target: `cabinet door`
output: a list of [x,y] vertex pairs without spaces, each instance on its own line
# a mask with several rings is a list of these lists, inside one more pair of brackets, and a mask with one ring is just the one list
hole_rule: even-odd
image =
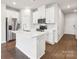
[[36,14],[37,13],[33,12],[33,23],[36,23],[36,15],[35,17]]
[[45,51],[45,40],[46,34],[40,36],[38,36],[37,43],[37,57],[38,59],[42,56],[44,55]]
[[50,8],[47,8],[46,11],[46,23],[50,23]]
[[39,18],[42,18],[42,13],[41,15],[42,12],[40,6],[38,9]]
[[56,36],[56,32],[57,31],[53,30],[49,32],[48,38],[47,42],[51,44],[54,44],[55,42]]
[[38,8],[39,14],[39,18],[45,18],[45,6],[42,6]]
[[42,6],[42,8],[41,12],[42,18],[45,18],[45,6]]
[[54,14],[55,16],[54,9],[55,11],[54,7],[50,7],[50,12],[49,10],[50,14],[50,23],[54,23],[55,18]]
[[49,7],[51,8],[47,8],[46,11],[46,23],[54,23],[55,18],[54,15],[54,7]]
[[35,11],[33,14],[33,23],[37,23],[38,21],[39,16],[38,15],[38,11]]

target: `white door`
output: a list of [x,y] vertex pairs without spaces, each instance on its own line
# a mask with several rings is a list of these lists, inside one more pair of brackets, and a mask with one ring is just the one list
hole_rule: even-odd
[[71,34],[76,35],[77,32],[75,31],[77,30],[76,27],[77,16],[76,13],[71,13],[66,15],[65,16],[65,34]]

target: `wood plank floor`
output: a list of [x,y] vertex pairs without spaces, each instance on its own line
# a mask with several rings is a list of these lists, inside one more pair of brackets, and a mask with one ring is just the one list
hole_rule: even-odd
[[[43,59],[77,59],[77,42],[74,36],[72,35],[64,35],[59,42],[53,45],[48,44],[47,42],[46,45],[46,52],[44,56],[40,58]],[[15,41],[11,41],[13,42],[9,42],[5,44],[2,44],[1,51],[1,55],[2,53],[1,58],[2,59],[30,59],[26,56],[20,51],[16,48],[15,47],[15,43],[16,45]]]

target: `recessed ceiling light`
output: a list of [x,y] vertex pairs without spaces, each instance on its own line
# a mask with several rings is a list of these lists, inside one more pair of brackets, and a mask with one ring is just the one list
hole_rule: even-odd
[[16,5],[16,2],[13,2],[13,5]]
[[68,5],[67,8],[70,8],[70,5]]

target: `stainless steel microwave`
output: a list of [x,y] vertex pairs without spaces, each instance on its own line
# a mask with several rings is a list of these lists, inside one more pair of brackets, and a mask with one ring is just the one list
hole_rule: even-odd
[[38,24],[45,24],[46,23],[46,19],[44,18],[42,19],[38,19]]

